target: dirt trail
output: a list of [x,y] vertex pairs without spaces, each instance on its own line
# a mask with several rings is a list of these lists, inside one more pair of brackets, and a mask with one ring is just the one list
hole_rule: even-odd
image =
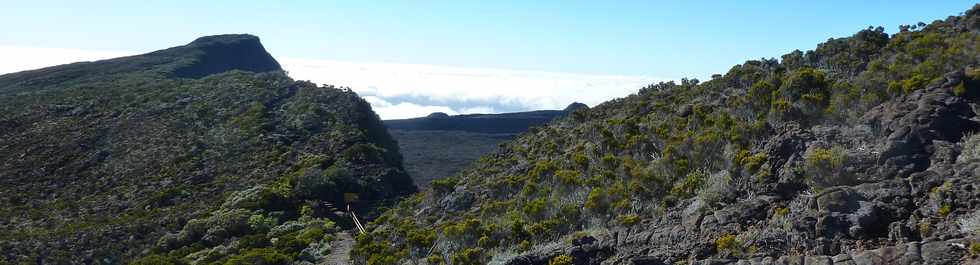
[[322,265],[347,265],[351,264],[350,259],[350,253],[355,242],[354,239],[349,231],[344,230],[337,233],[336,238],[331,244],[331,252],[321,264]]

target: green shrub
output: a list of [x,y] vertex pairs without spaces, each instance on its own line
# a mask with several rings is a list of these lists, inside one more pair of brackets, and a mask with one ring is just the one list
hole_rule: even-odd
[[523,252],[528,251],[530,250],[532,245],[531,245],[530,241],[526,240],[522,240],[518,245],[518,250]]
[[278,226],[278,218],[271,216],[265,216],[261,214],[255,214],[249,217],[248,222],[250,226],[254,231],[263,232],[267,232],[273,227]]
[[756,100],[751,101],[755,107],[762,109],[768,109],[771,101],[771,96],[774,86],[772,83],[768,81],[760,81],[755,83],[750,87],[749,92],[750,96]]
[[613,169],[618,167],[620,161],[619,158],[612,154],[605,154],[601,159],[602,163],[608,168]]
[[352,251],[352,256],[363,257],[367,265],[382,265],[397,264],[398,260],[408,255],[406,251],[397,248],[389,241],[378,238],[376,235],[368,233],[369,234],[360,234],[355,238],[356,243]]
[[317,227],[308,227],[300,232],[296,237],[297,240],[299,240],[307,245],[311,244],[311,243],[320,241],[326,234],[323,228]]
[[788,100],[784,99],[777,99],[773,102],[772,106],[772,110],[774,113],[783,114],[788,113],[788,111],[792,108],[792,104]]
[[951,213],[953,209],[952,205],[944,203],[938,210],[938,214],[942,217],[946,217]]
[[479,238],[477,245],[483,248],[492,248],[496,247],[498,242],[494,239],[487,235],[484,235]]
[[674,185],[670,192],[672,196],[679,198],[688,198],[694,195],[697,190],[701,188],[705,181],[707,177],[707,173],[702,170],[697,170],[687,174],[683,180],[679,182]]
[[558,255],[550,260],[547,265],[572,265],[573,263],[573,259],[571,256],[565,255]]
[[829,85],[823,72],[812,68],[802,68],[788,74],[782,83],[780,88],[776,92],[776,94],[785,97],[789,100],[794,101],[801,99],[805,95],[816,96],[826,98],[829,93]]
[[[270,187],[265,185],[258,185],[248,189],[234,192],[226,198],[221,208],[232,209],[238,208],[254,210],[263,209],[270,209],[280,207],[283,201],[284,197],[282,197]],[[288,188],[284,193],[288,194]]]
[[920,237],[925,238],[929,236],[932,231],[932,224],[927,220],[929,219],[921,220],[918,224],[918,230],[920,234]]
[[737,239],[735,235],[728,234],[730,235],[725,235],[721,237],[716,240],[716,247],[717,251],[722,252],[727,251],[731,253],[735,253],[737,254],[741,252],[743,247],[742,243]]
[[640,219],[639,215],[635,214],[628,214],[624,215],[620,215],[619,217],[619,221],[623,224],[627,226],[631,226],[636,224],[639,223]]
[[360,143],[353,145],[342,152],[343,157],[349,161],[368,162],[378,162],[383,161],[386,150],[372,143]]
[[775,215],[781,217],[785,216],[790,213],[790,209],[785,207],[780,207],[776,209],[774,213]]
[[600,188],[593,188],[589,193],[585,202],[584,207],[595,211],[604,211],[608,207],[607,196],[604,189]]
[[277,238],[272,244],[273,248],[279,251],[282,251],[286,253],[297,253],[301,251],[307,247],[310,243],[298,238],[299,232],[294,232]]
[[223,265],[289,265],[292,261],[289,257],[281,253],[274,249],[266,248],[261,248],[259,249],[254,249],[246,251],[238,255],[231,257]]
[[530,197],[532,196],[540,190],[537,183],[533,182],[531,181],[533,180],[528,180],[528,181],[524,186],[521,191],[522,194],[526,197]]
[[413,246],[420,249],[426,249],[432,246],[437,238],[435,230],[425,229],[413,229],[407,233],[407,241]]
[[155,255],[152,255],[140,258],[134,260],[129,263],[131,265],[182,265],[186,263],[176,258],[167,256]]
[[148,204],[157,207],[161,207],[170,206],[174,204],[173,200],[181,195],[181,188],[177,187],[172,187],[157,192],[152,195],[148,199]]
[[553,219],[550,219],[535,223],[528,226],[527,230],[530,234],[536,238],[543,238],[546,236],[553,235],[557,233],[559,228],[562,224],[561,220]]
[[261,102],[253,102],[246,111],[245,111],[239,116],[232,119],[232,123],[238,125],[240,129],[246,132],[254,133],[265,126],[266,121],[266,108]]
[[582,181],[580,178],[581,174],[579,172],[571,170],[560,170],[555,173],[555,177],[559,179],[562,183],[575,186],[580,185]]
[[531,236],[524,227],[528,224],[520,215],[515,213],[516,214],[510,214],[511,223],[509,228],[510,232],[510,237],[515,241],[528,240]]
[[429,265],[432,265],[445,264],[445,261],[442,255],[434,254],[432,255],[430,255],[426,260]]
[[958,96],[963,96],[967,93],[967,89],[965,85],[965,82],[960,82],[960,83],[952,88],[953,93]]
[[980,67],[966,67],[964,72],[966,77],[971,79],[973,80],[980,81]]
[[843,169],[846,157],[844,149],[840,146],[835,146],[831,148],[815,148],[806,154],[805,165],[805,170],[812,185],[816,188],[823,188],[832,186],[853,184],[853,180],[846,173]]
[[553,171],[557,168],[552,161],[546,159],[544,160],[538,160],[533,168],[529,171],[528,175],[533,179],[539,179],[546,174]]
[[916,74],[909,78],[902,81],[902,86],[905,92],[908,93],[912,92],[912,91],[924,88],[928,83],[931,80],[920,74]]
[[437,194],[447,194],[455,190],[455,186],[459,183],[459,178],[455,177],[449,177],[447,178],[434,180],[430,183],[434,192]]
[[484,229],[481,220],[474,218],[466,218],[451,225],[448,225],[443,229],[443,233],[448,236],[465,241],[475,240],[489,232]]
[[569,222],[574,222],[581,217],[581,209],[579,204],[567,204],[560,206],[557,218],[562,218]]
[[577,166],[584,168],[588,167],[590,162],[588,157],[581,151],[577,151],[573,154],[572,159]]
[[887,86],[887,90],[891,93],[896,94],[904,92],[903,83],[900,81],[890,80],[892,81],[888,81]]
[[253,234],[251,235],[243,236],[237,241],[239,248],[243,249],[260,248],[264,248],[270,246],[270,243],[268,239],[265,234]]
[[544,212],[546,209],[548,204],[546,198],[539,198],[527,202],[522,208],[523,213],[527,216],[533,218],[539,218],[543,217]]
[[763,164],[768,161],[768,156],[763,153],[759,153],[746,157],[742,162],[744,167],[750,171],[748,172],[754,172],[758,171]]
[[451,259],[453,265],[481,265],[486,263],[484,249],[480,248],[468,248],[454,254]]

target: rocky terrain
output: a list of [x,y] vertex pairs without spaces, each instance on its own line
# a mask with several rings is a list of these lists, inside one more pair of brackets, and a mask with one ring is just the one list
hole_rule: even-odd
[[397,142],[404,158],[404,167],[419,187],[427,186],[431,181],[451,176],[478,160],[481,156],[495,150],[500,144],[512,139],[534,126],[540,126],[557,118],[566,116],[575,110],[588,108],[584,103],[574,103],[562,110],[545,110],[513,113],[493,114],[447,115],[443,113],[434,113],[426,117],[397,120],[385,120],[384,124]]
[[809,52],[795,51],[775,59],[750,60],[704,82],[688,80],[650,85],[627,97],[610,101],[523,134],[454,177],[435,181],[426,190],[406,199],[368,225],[369,234],[358,236],[352,257],[357,264],[899,264],[980,264],[980,195],[977,187],[980,159],[980,4],[960,15],[941,20],[902,27],[900,32],[888,34],[881,28],[868,28],[848,37],[830,39]]
[[403,170],[397,146],[367,103],[350,90],[291,80],[253,35],[222,35],[199,38],[187,45],[135,56],[94,62],[76,63],[0,76],[0,232],[0,264],[287,264],[310,264],[325,260],[337,232],[348,226],[346,217],[335,214],[349,203],[360,214],[371,215],[369,208],[416,190]]
[[[205,36],[186,45],[135,56],[0,75],[0,264],[455,264],[563,265],[604,264],[980,264],[980,29],[980,4],[963,13],[933,22],[902,26],[894,35],[872,26],[845,38],[833,38],[806,52],[797,50],[780,57],[746,61],[706,81],[691,79],[648,85],[636,93],[589,108],[501,115],[436,116],[382,123],[367,103],[350,90],[290,79],[254,35]],[[419,192],[403,166],[402,155],[392,131],[418,166],[426,155],[444,160],[484,152],[499,142],[463,134],[515,136],[448,178],[436,179]],[[448,145],[481,142],[460,154],[433,155],[424,148],[449,150]],[[365,221],[366,234],[354,229],[347,206]],[[472,142],[448,142],[449,136],[421,132],[455,132]]]

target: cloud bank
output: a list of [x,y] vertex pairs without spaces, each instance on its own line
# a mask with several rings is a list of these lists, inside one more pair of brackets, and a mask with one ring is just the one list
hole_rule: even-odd
[[561,109],[573,102],[582,102],[591,106],[614,98],[627,96],[643,86],[666,79],[644,76],[574,74],[565,73],[409,64],[323,60],[308,60],[287,58],[281,61],[293,78],[313,81],[317,83],[349,87],[369,100],[376,111],[385,119],[402,118],[424,116],[436,110],[450,114],[492,113],[546,109]]
[[[425,116],[433,112],[443,112],[448,114],[495,113],[547,109],[561,109],[573,102],[581,102],[593,106],[601,102],[635,93],[640,87],[666,79],[644,76],[574,74],[565,73],[410,64],[281,58],[280,62],[294,79],[307,80],[321,84],[349,87],[367,100],[382,119],[395,119]],[[72,62],[97,60],[136,54],[132,52],[42,48],[15,46],[0,46],[0,74],[39,68]]]

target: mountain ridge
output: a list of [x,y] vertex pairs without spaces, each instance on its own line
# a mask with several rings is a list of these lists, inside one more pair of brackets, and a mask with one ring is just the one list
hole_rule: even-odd
[[233,70],[240,70],[257,72],[282,71],[281,66],[262,46],[258,37],[246,34],[228,34],[203,37],[184,45],[138,55],[86,62],[78,62],[0,75],[0,87],[8,87],[19,82],[31,82],[22,86],[29,86],[33,83],[43,84],[43,82],[56,83],[78,78],[141,71],[152,71],[171,77],[199,78],[207,75]]
[[561,110],[536,110],[532,111],[490,114],[471,114],[449,115],[439,112],[433,113],[425,117],[385,120],[385,124],[389,129],[404,130],[429,130],[452,131],[464,131],[478,133],[505,134],[515,134],[523,132],[534,126],[544,124],[552,120],[568,115],[579,109],[588,109],[587,105],[576,102]]
[[81,264],[164,264],[186,260],[235,264],[260,253],[286,259],[316,261],[326,257],[333,235],[349,226],[347,217],[335,215],[334,210],[348,204],[360,215],[371,216],[371,210],[391,199],[416,191],[412,181],[404,172],[397,146],[367,102],[349,90],[290,79],[254,35],[219,35],[199,38],[189,44],[140,55],[44,68],[0,76],[0,169],[0,231],[0,263]]

